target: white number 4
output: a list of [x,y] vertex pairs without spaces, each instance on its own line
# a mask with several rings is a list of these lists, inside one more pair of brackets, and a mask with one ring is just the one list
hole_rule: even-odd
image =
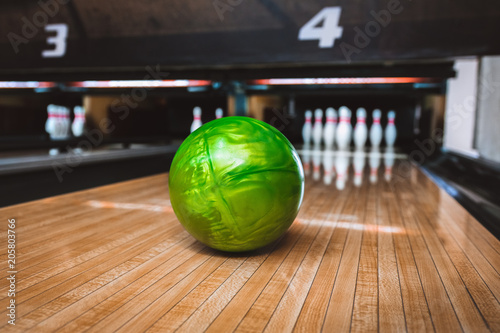
[[47,37],[47,44],[51,45],[55,45],[55,49],[47,50],[42,51],[42,57],[46,58],[51,57],[61,57],[65,56],[67,43],[66,42],[68,35],[68,28],[67,24],[61,23],[63,24],[50,24],[45,26],[45,31],[48,32],[55,31],[56,35],[52,37]]
[[334,40],[339,38],[342,36],[343,28],[338,26],[341,12],[341,7],[325,7],[319,12],[300,29],[298,37],[299,40],[319,40],[319,48],[330,48],[334,46]]

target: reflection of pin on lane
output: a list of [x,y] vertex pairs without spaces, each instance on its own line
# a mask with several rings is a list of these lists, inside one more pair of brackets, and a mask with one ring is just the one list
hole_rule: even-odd
[[323,181],[325,185],[329,185],[332,183],[333,175],[334,158],[333,153],[332,151],[327,150],[323,152],[323,164],[324,174]]
[[310,146],[307,144],[303,147],[302,154],[302,159],[304,166],[304,172],[306,176],[309,176],[311,171],[310,172],[311,154]]
[[394,164],[395,158],[395,154],[392,148],[388,147],[384,155],[385,175],[385,180],[389,182],[392,178],[392,169]]
[[354,176],[354,185],[358,187],[362,185],[363,170],[365,165],[365,153],[362,151],[356,151],[354,154],[353,160]]
[[319,147],[314,147],[316,148],[312,151],[313,171],[313,178],[315,181],[319,180],[321,175],[320,171],[321,163],[321,151]]
[[379,151],[378,148],[374,148],[372,147],[370,154],[369,160],[370,170],[370,182],[373,184],[377,183],[378,179],[378,169],[380,165],[381,161],[381,156]]
[[345,187],[349,163],[349,160],[348,153],[343,151],[339,151],[337,154],[335,161],[335,165],[337,176],[336,182],[336,186],[338,190],[343,190]]

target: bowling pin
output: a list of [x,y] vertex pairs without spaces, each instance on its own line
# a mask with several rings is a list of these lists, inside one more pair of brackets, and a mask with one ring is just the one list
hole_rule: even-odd
[[332,179],[334,174],[334,155],[333,151],[329,150],[325,150],[323,153],[323,164],[324,174],[323,181],[325,185],[329,185],[332,183]]
[[326,148],[329,149],[333,147],[335,139],[335,134],[337,123],[337,116],[336,111],[332,108],[331,107],[326,109],[326,123],[323,129],[323,138]]
[[339,190],[343,190],[345,187],[345,185],[347,178],[346,176],[348,172],[349,162],[348,152],[344,151],[338,151],[336,156],[335,159],[335,167],[337,176],[336,181],[336,188]]
[[381,161],[381,156],[379,151],[377,147],[372,147],[370,154],[369,160],[370,170],[370,182],[373,184],[377,183],[378,179],[378,169],[380,165]]
[[383,131],[380,122],[381,115],[381,111],[379,109],[375,109],[372,114],[373,118],[373,122],[369,132],[370,142],[372,147],[379,147],[382,139],[383,133]]
[[63,111],[61,106],[56,106],[55,109],[55,116],[54,135],[54,139],[60,140],[62,138],[64,129],[63,128]]
[[85,111],[83,107],[81,106],[75,106],[74,109],[74,119],[71,127],[73,135],[76,137],[79,137],[83,135],[85,124]]
[[354,176],[354,185],[359,188],[362,184],[363,176],[363,172],[365,165],[365,154],[362,150],[357,150],[354,154],[353,160]]
[[397,136],[397,131],[395,125],[395,112],[391,110],[391,111],[388,112],[388,123],[385,129],[385,141],[387,146],[389,147],[393,147]]
[[354,131],[353,135],[356,148],[356,149],[361,150],[364,148],[367,139],[368,131],[366,124],[366,110],[363,108],[358,108],[357,113],[356,111],[357,120]]
[[303,140],[305,145],[309,145],[311,141],[312,131],[312,122],[311,124],[312,112],[309,110],[308,109],[305,113],[305,122],[302,131]]
[[202,126],[201,117],[202,111],[200,107],[195,107],[193,110],[193,115],[194,119],[190,129],[191,133],[193,132],[197,129]]
[[312,152],[313,172],[313,180],[317,181],[318,180],[319,180],[321,175],[320,171],[321,165],[321,151],[319,147],[315,145],[315,146]]
[[55,110],[56,106],[52,104],[51,104],[47,106],[47,110],[48,116],[47,120],[45,124],[45,130],[49,135],[52,140],[54,136],[55,124]]
[[322,117],[323,119],[323,111],[320,109],[316,109],[314,114],[315,118],[315,120],[312,132],[313,137],[313,141],[315,145],[316,146],[320,146],[321,144],[323,128]]
[[221,108],[217,108],[215,112],[216,119],[219,119],[223,117],[223,110]]
[[61,106],[61,139],[66,139],[69,128],[69,113],[67,108],[63,106]]
[[68,139],[70,135],[71,127],[70,110],[68,107],[64,107],[64,130],[63,137],[64,139]]
[[349,148],[351,140],[352,131],[352,127],[350,123],[350,110],[344,106],[339,107],[339,123],[336,129],[336,142],[339,149],[344,150]]

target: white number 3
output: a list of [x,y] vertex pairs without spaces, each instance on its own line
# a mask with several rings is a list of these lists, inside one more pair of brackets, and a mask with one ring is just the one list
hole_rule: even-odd
[[334,46],[334,40],[342,36],[343,28],[338,26],[341,12],[341,7],[325,7],[319,12],[299,30],[298,40],[319,40],[319,48],[330,48]]
[[42,57],[46,58],[53,57],[61,57],[65,56],[67,43],[66,42],[68,34],[68,24],[50,24],[45,26],[45,31],[48,32],[55,31],[56,35],[52,37],[47,37],[47,44],[51,45],[55,45],[55,49],[47,50],[42,51]]

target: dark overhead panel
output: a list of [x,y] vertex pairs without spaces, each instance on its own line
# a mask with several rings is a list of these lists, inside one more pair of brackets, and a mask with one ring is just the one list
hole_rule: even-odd
[[294,68],[302,77],[304,72],[328,68],[375,66],[451,59],[456,57],[492,54],[500,54],[500,44],[496,35],[500,29],[500,2],[493,0],[476,1],[454,0],[421,1],[411,0],[328,0],[324,1],[274,0],[247,1],[239,0],[172,0],[168,1],[92,0],[41,0],[37,1],[3,1],[0,8],[0,74],[3,79],[14,77],[63,77],[73,79],[97,78],[101,75],[108,77],[161,78],[161,74],[150,70],[156,68],[169,71],[175,77],[182,77],[184,73],[190,73],[198,78],[219,76],[224,77],[226,69],[238,69],[240,75],[248,77],[246,71],[275,69],[278,76],[294,76]]

